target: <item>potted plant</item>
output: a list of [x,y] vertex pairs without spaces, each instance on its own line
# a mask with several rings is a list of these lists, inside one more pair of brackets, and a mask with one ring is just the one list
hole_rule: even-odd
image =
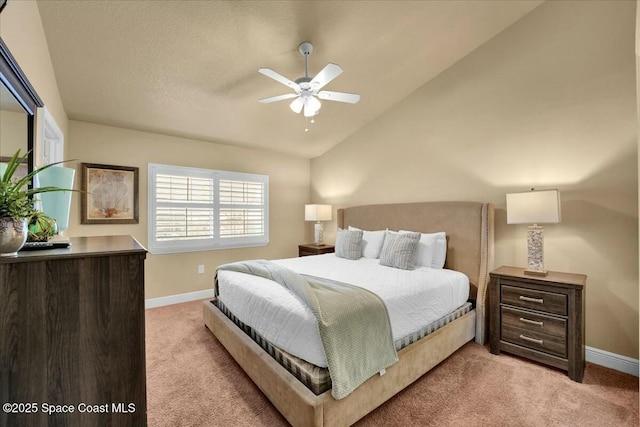
[[46,192],[59,191],[74,191],[72,190],[49,186],[29,189],[28,185],[39,172],[62,162],[52,163],[32,171],[22,178],[15,177],[16,170],[27,158],[29,153],[22,156],[20,154],[21,150],[18,150],[7,163],[4,173],[0,175],[0,256],[15,256],[17,252],[24,244],[28,236],[28,224],[33,216],[37,220],[40,216],[35,208],[35,202],[34,195]]

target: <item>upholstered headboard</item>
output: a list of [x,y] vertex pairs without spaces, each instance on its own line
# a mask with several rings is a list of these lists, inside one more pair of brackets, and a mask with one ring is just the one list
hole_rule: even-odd
[[423,232],[436,232],[445,231],[447,236],[447,254],[445,268],[461,271],[468,276],[471,284],[471,297],[476,299],[476,342],[484,344],[486,337],[488,318],[485,314],[485,308],[488,302],[487,295],[489,272],[493,268],[494,246],[494,213],[492,204],[474,202],[425,202],[421,203],[390,204],[361,206],[339,209],[337,213],[338,227],[343,228],[352,226],[367,230],[379,230],[383,229],[398,230],[407,230]]

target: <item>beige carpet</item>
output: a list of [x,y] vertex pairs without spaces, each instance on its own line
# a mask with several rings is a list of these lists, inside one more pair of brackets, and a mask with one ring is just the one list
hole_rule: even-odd
[[[469,343],[405,390],[356,424],[360,426],[595,426],[638,426],[638,378],[588,363],[583,384],[572,381],[562,372],[507,355],[494,356],[485,347]],[[146,311],[146,338],[148,421],[151,427],[172,426],[284,426],[288,424],[202,323],[201,302],[190,302]]]

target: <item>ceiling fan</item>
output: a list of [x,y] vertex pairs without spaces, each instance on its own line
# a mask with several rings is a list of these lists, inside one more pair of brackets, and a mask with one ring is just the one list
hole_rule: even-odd
[[308,76],[308,58],[314,48],[310,42],[304,42],[299,45],[298,51],[305,57],[305,76],[297,79],[293,81],[268,68],[260,68],[258,71],[262,74],[275,80],[293,89],[295,93],[291,93],[262,99],[258,101],[262,103],[269,103],[287,99],[296,98],[291,102],[290,107],[295,113],[299,113],[304,109],[304,117],[312,117],[317,115],[321,107],[321,103],[319,99],[331,101],[335,101],[356,104],[360,99],[360,95],[351,93],[328,91],[320,90],[326,85],[343,72],[343,70],[339,65],[331,63],[327,64],[316,76],[312,78]]

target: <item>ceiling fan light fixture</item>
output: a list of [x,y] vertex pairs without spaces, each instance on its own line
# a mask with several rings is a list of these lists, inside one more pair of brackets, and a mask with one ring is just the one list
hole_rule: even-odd
[[307,107],[305,107],[304,112],[304,116],[307,118],[312,118],[318,114],[318,111]]
[[312,117],[316,115],[319,111],[321,107],[321,102],[316,98],[312,96],[310,96],[305,98],[304,109],[304,116],[307,117]]
[[298,97],[291,102],[290,106],[291,110],[297,114],[301,112],[304,105],[304,104],[303,100],[299,97]]
[[321,89],[343,72],[342,68],[337,64],[329,63],[313,78],[308,76],[308,57],[311,53],[313,46],[308,42],[304,42],[299,46],[299,50],[305,59],[305,76],[293,81],[268,68],[261,68],[257,71],[262,74],[287,86],[294,90],[294,94],[288,94],[270,97],[258,100],[262,103],[270,103],[298,96],[290,105],[291,110],[297,114],[304,110],[304,117],[312,117],[318,114],[321,107],[321,103],[318,98],[325,100],[355,104],[360,100],[360,95],[341,92],[321,91]]

